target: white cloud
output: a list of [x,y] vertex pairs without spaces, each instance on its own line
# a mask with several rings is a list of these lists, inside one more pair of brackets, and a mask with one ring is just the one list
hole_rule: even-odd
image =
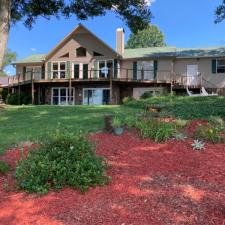
[[32,48],[29,49],[34,52],[35,51],[38,49],[32,47]]
[[151,6],[152,4],[153,3],[157,0],[145,0],[145,2],[147,6]]

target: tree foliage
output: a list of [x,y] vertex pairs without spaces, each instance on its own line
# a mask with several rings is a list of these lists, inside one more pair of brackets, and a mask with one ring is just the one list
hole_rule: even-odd
[[149,25],[146,29],[138,31],[137,33],[132,33],[129,38],[126,45],[126,48],[139,48],[154,47],[158,47],[165,46],[164,37],[163,33],[158,29],[158,27],[153,25]]
[[6,73],[4,71],[4,68],[9,65],[14,61],[16,60],[16,56],[17,56],[16,52],[14,52],[9,49],[8,48],[5,52],[3,60],[3,70],[1,71],[0,72],[0,76],[6,76]]
[[216,14],[216,18],[215,22],[218,23],[222,22],[225,18],[225,0],[223,0],[221,4],[221,5],[218,6],[215,13]]
[[148,5],[145,0],[101,0],[103,1],[95,0],[47,0],[12,0],[11,9],[11,22],[15,23],[16,22],[24,18],[24,24],[29,28],[31,28],[35,21],[39,16],[49,19],[51,15],[59,17],[61,15],[66,17],[70,17],[72,15],[76,15],[79,20],[85,20],[90,17],[99,16],[105,15],[107,11],[113,11],[124,20],[126,24],[130,27],[133,32],[137,32],[137,30],[145,28],[149,22],[151,17],[151,13],[149,9]]

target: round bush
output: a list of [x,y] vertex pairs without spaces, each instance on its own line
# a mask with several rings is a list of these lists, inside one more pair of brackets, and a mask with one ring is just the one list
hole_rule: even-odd
[[8,164],[3,161],[0,161],[0,174],[4,174],[8,172],[9,168]]
[[59,189],[65,186],[69,186],[81,190],[82,192],[88,190],[89,186],[103,185],[107,183],[109,178],[107,177],[105,172],[106,166],[104,159],[96,155],[93,145],[87,140],[85,136],[81,133],[75,135],[61,130],[45,138],[40,144],[38,149],[30,151],[27,157],[21,161],[19,163],[16,169],[16,177],[19,187],[28,191],[28,192],[47,193],[50,188]]

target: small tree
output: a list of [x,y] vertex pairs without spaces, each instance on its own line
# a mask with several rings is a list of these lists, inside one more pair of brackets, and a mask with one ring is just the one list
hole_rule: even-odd
[[9,65],[15,60],[16,60],[16,56],[17,56],[16,52],[14,52],[9,49],[8,48],[5,52],[3,60],[3,68],[1,72],[0,70],[0,76],[4,76],[8,75],[4,72],[4,68]]
[[141,30],[136,33],[132,33],[129,38],[126,45],[126,48],[131,48],[129,49],[135,48],[139,48],[154,47],[158,47],[165,46],[164,37],[163,33],[159,30],[157,26],[151,25],[150,25],[145,29]]

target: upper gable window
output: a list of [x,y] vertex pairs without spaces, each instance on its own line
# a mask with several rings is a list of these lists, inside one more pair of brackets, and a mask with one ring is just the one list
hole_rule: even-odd
[[76,56],[79,57],[86,57],[86,50],[87,52],[86,48],[82,47],[80,47],[76,49]]
[[94,51],[93,54],[95,56],[103,56],[103,55],[99,53]]

